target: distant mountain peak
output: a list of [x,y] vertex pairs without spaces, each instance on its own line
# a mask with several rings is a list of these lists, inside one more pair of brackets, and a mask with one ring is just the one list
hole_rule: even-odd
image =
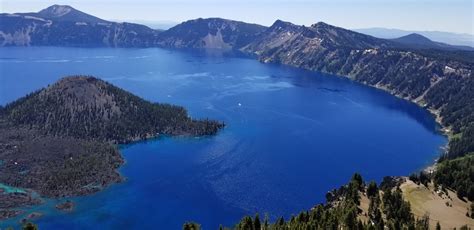
[[77,11],[72,7],[68,5],[58,5],[56,4],[37,12],[42,15],[46,15],[50,17],[61,17],[71,12],[72,11]]
[[397,39],[409,39],[413,41],[416,41],[414,40],[421,42],[431,42],[433,41],[428,38],[424,36],[417,33],[412,33],[410,34],[409,34],[405,36],[403,36]]
[[474,48],[467,46],[456,46],[450,45],[443,43],[434,41],[418,33],[411,33],[409,34],[398,38],[392,39],[390,39],[390,40],[402,45],[406,47],[417,49],[432,49],[453,50],[460,50],[473,51],[474,49]]
[[319,27],[333,27],[333,26],[321,21],[316,23],[312,25],[310,26],[316,28]]
[[275,28],[276,27],[280,27],[295,26],[293,23],[284,21],[279,19],[277,19],[272,25],[271,27]]
[[295,31],[300,29],[300,26],[294,24],[290,22],[283,21],[279,19],[278,19],[269,27],[269,31],[278,32],[285,31],[289,32],[290,31]]
[[336,27],[338,26],[332,25],[321,21],[311,25],[310,28],[312,28],[318,30],[336,30],[340,31],[353,32],[341,27]]
[[[376,37],[386,39],[393,39],[408,35],[412,33],[416,33],[426,37],[433,41],[438,42],[444,43],[456,46],[470,46],[471,48],[474,47],[474,34],[466,34],[449,32],[433,31],[413,31],[397,29],[379,28],[364,28],[362,29],[356,29],[356,31]],[[463,47],[467,50],[470,47]],[[458,47],[459,48],[464,48],[462,47]]]
[[91,23],[106,22],[106,21],[97,17],[88,14],[78,10],[68,5],[59,5],[55,4],[40,11],[36,14],[40,17],[47,19],[60,21],[79,22]]
[[399,43],[412,45],[416,45],[421,46],[419,45],[428,46],[434,46],[438,45],[434,42],[426,37],[421,35],[417,33],[412,33],[392,40]]

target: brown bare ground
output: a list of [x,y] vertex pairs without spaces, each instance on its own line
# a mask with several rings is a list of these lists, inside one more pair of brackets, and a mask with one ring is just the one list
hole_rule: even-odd
[[474,228],[474,219],[466,216],[466,214],[470,209],[471,202],[467,201],[466,202],[459,199],[453,191],[448,191],[448,195],[444,194],[439,195],[434,189],[431,183],[428,188],[423,185],[418,185],[412,181],[407,179],[400,187],[403,192],[404,197],[411,205],[412,211],[417,218],[421,218],[424,214],[429,214],[430,218],[430,227],[434,230],[438,220],[443,230],[444,229],[449,229],[458,228],[464,225]]
[[368,212],[370,201],[366,195],[367,194],[361,193],[359,193],[361,198],[360,200],[360,204],[358,208],[362,211],[358,216],[359,220],[360,220],[365,223],[368,223],[369,219],[368,214]]

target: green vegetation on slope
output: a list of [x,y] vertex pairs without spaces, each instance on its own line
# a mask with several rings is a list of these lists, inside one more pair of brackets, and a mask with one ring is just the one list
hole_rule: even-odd
[[453,159],[464,155],[470,152],[474,152],[474,77],[471,72],[470,77],[464,78],[453,76],[445,79],[432,87],[425,96],[425,100],[428,102],[428,106],[440,110],[440,114],[443,123],[451,128],[454,135],[449,144],[449,150],[447,155],[443,156],[441,160],[446,159]]
[[67,136],[84,139],[104,141],[111,141],[122,143],[154,136],[158,133],[173,135],[213,135],[224,125],[216,121],[204,120],[192,120],[183,107],[166,104],[151,103],[104,81],[91,77],[71,77],[63,79],[49,87],[31,94],[8,105],[4,108],[4,115],[16,125],[23,125],[39,130],[44,134],[56,136]]
[[[257,213],[256,217],[246,216],[237,224],[231,229],[240,230],[279,230],[302,229],[332,229],[337,230],[341,229],[362,230],[404,229],[423,230],[429,229],[428,216],[422,218],[416,219],[411,212],[410,204],[404,200],[400,188],[398,187],[399,183],[395,178],[386,177],[382,183],[379,190],[378,186],[373,181],[366,187],[359,173],[354,175],[348,184],[332,191],[327,194],[327,201],[326,205],[320,204],[308,211],[304,211],[286,221],[283,217],[279,218],[274,222],[270,222],[267,216],[262,221]],[[360,205],[360,195],[365,193],[370,200],[369,209],[369,222],[363,222],[360,217],[361,212]],[[194,223],[186,223],[182,229],[200,229],[198,228],[190,228],[198,225]]]
[[434,181],[436,184],[446,186],[447,188],[454,189],[457,193],[458,197],[462,198],[467,197],[467,200],[474,201],[474,153],[471,153],[463,157],[451,160],[446,160],[442,162],[437,165],[437,169],[434,174]]
[[442,161],[436,165],[436,169],[431,175],[428,173],[423,171],[410,175],[409,179],[418,184],[422,184],[428,187],[429,183],[433,181],[435,185],[435,187],[440,186],[454,190],[459,198],[462,199],[466,198],[470,201],[474,201],[474,153],[469,153],[464,156],[453,159],[446,159]]

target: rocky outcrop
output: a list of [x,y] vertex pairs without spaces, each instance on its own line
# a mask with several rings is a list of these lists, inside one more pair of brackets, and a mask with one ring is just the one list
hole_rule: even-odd
[[55,208],[61,211],[68,212],[73,211],[75,205],[73,201],[68,200],[62,203],[58,204],[54,207],[57,207]]
[[184,22],[164,32],[159,35],[158,45],[163,47],[182,48],[193,48],[222,49],[238,49],[252,42],[260,33],[267,28],[259,25],[240,22],[217,18],[201,19],[192,20]]
[[180,48],[233,49],[241,48],[254,40],[266,27],[258,25],[217,18],[189,20],[164,32],[152,29],[146,26],[132,23],[118,23],[104,20],[77,10],[69,6],[54,5],[36,13],[30,13],[0,14],[0,46],[68,46],[91,47],[157,47]]
[[36,198],[32,192],[28,190],[24,191],[17,191],[13,192],[7,191],[0,189],[0,221],[9,218],[14,217],[23,213],[23,210],[19,210],[15,208],[17,208],[39,204],[43,201],[37,197]]
[[252,43],[242,48],[242,51],[255,55],[263,62],[279,63],[306,69],[330,73],[348,77],[360,82],[385,89],[398,96],[409,99],[422,101],[428,90],[442,80],[451,77],[468,78],[472,71],[472,64],[453,59],[449,60],[433,57],[422,52],[416,52],[399,46],[394,42],[369,36],[323,23],[317,23],[310,27],[298,26],[285,22],[277,21]]

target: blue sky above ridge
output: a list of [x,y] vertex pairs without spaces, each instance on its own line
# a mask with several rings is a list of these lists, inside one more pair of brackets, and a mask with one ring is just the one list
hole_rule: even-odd
[[363,28],[374,27],[395,28],[408,30],[441,31],[474,34],[474,3],[470,0],[347,0],[241,0],[107,0],[98,1],[94,0],[0,0],[0,11],[9,13],[18,12],[35,12],[54,4],[70,5],[75,8],[102,18],[125,21],[168,21],[179,22],[200,17],[219,17],[256,23],[264,25],[271,25],[276,19],[280,19],[298,24],[310,25],[319,21],[347,28]]

